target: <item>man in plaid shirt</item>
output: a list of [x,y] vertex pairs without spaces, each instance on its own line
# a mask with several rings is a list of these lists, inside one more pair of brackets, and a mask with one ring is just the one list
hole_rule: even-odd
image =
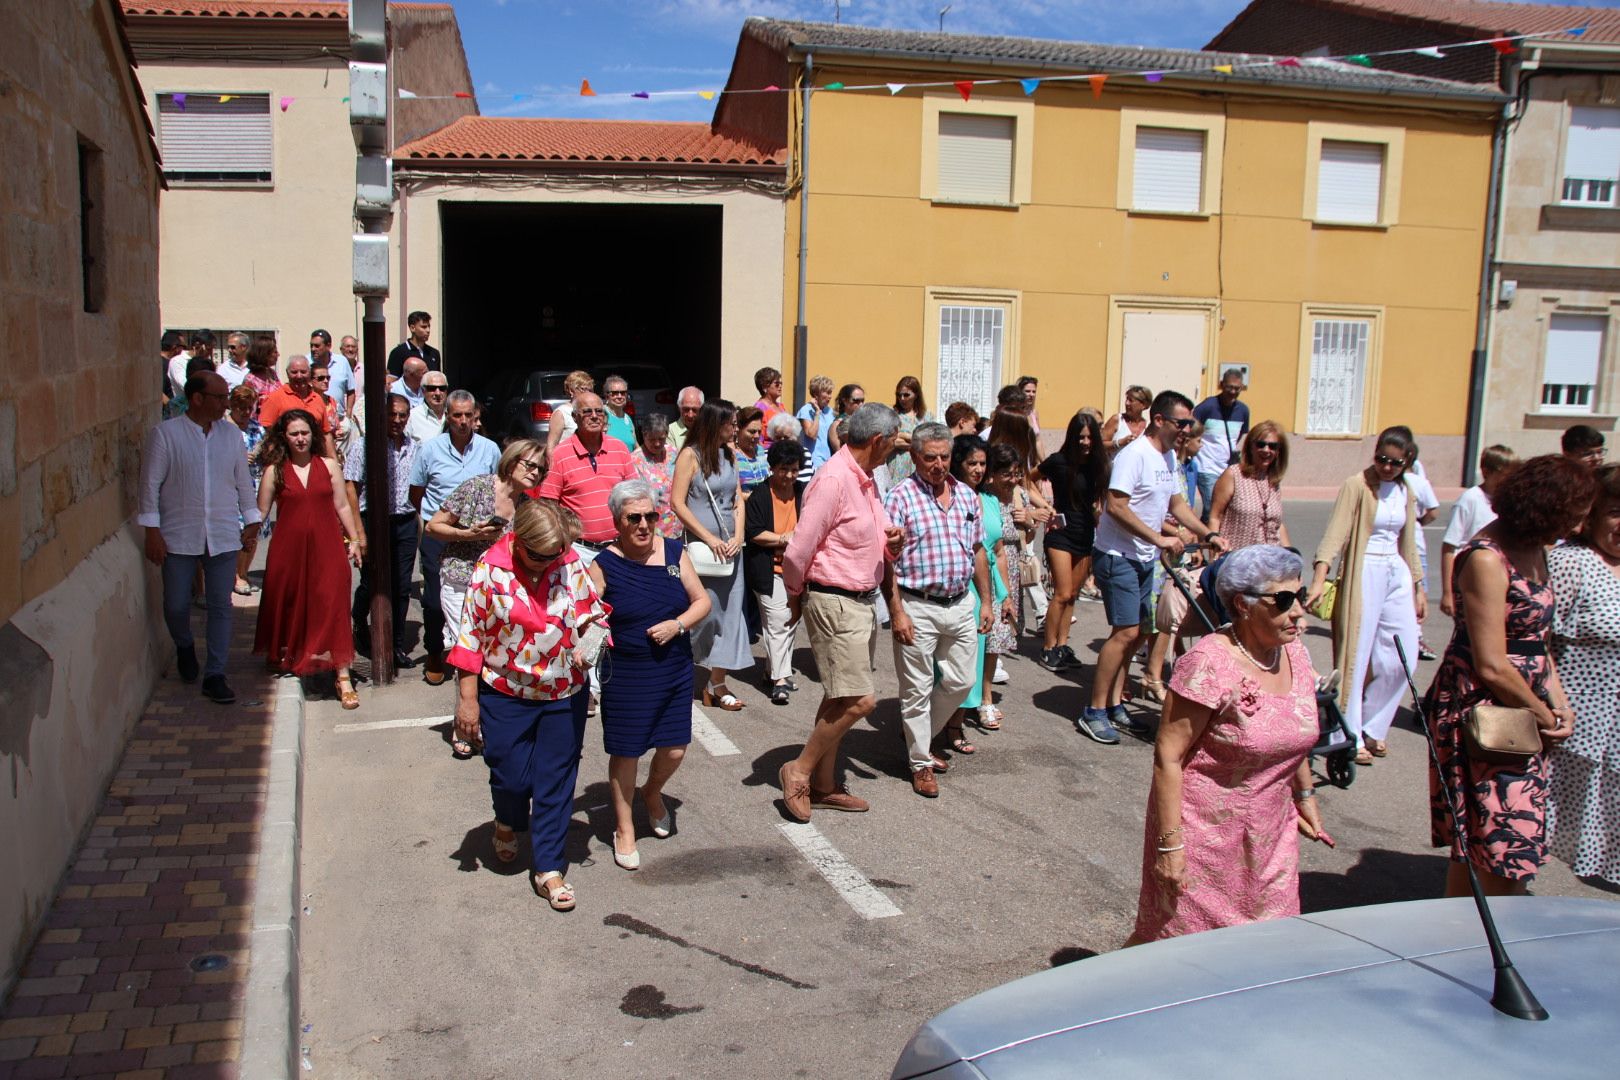
[[935,772],[944,772],[947,764],[931,752],[932,743],[968,694],[976,675],[978,636],[991,628],[994,611],[979,495],[950,475],[953,438],[945,425],[933,422],[917,425],[910,440],[915,472],[888,492],[884,505],[892,524],[904,528],[905,540],[888,582],[902,728],[906,735],[914,792],[931,799],[939,795]]

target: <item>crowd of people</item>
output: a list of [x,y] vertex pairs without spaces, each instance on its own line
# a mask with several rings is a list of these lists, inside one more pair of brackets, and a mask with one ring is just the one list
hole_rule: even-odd
[[[1318,739],[1318,677],[1301,639],[1308,613],[1332,624],[1332,687],[1363,766],[1391,754],[1387,737],[1418,657],[1431,587],[1456,625],[1423,708],[1440,766],[1431,770],[1434,843],[1452,848],[1451,893],[1465,888],[1464,859],[1494,892],[1522,890],[1552,851],[1582,874],[1620,883],[1620,720],[1612,692],[1620,639],[1620,465],[1604,466],[1602,433],[1581,425],[1566,432],[1563,453],[1519,462],[1506,446],[1484,450],[1480,483],[1457,500],[1432,580],[1422,530],[1439,508],[1409,428],[1381,431],[1367,466],[1343,481],[1321,542],[1308,556],[1291,547],[1282,494],[1290,447],[1281,423],[1250,420],[1242,368],[1229,368],[1207,401],[1130,386],[1117,413],[1078,409],[1050,454],[1042,446],[1035,377],[1004,386],[989,417],[958,401],[932,412],[916,377],[900,378],[890,405],[818,374],[795,412],[776,368],[760,369],[747,407],[682,388],[675,417],[632,415],[625,379],[572,372],[545,441],[486,439],[474,396],[451,388],[422,311],[388,359],[387,491],[365,491],[365,421],[355,343],[320,331],[281,368],[275,341],[232,334],[217,366],[210,334],[162,341],[167,419],[149,437],[140,494],[148,557],[163,567],[164,608],[181,676],[224,704],[232,592],[252,594],[249,570],[262,522],[273,517],[254,650],[277,675],[331,674],[343,708],[358,707],[353,657],[369,650],[373,602],[392,607],[395,665],[417,666],[406,614],[419,573],[424,681],[456,684],[452,753],[488,765],[497,859],[514,861],[528,832],[534,890],[558,911],[575,906],[562,851],[589,717],[600,714],[620,868],[641,866],[632,806],[639,796],[656,839],[674,835],[674,815],[662,796],[691,739],[692,699],[725,712],[746,709],[758,642],[760,700],[785,706],[801,688],[791,646],[802,623],[822,695],[806,742],[778,773],[787,816],[870,808],[841,778],[839,743],[877,705],[876,653],[885,637],[892,652],[906,772],[917,796],[937,799],[950,768],[980,750],[967,731],[994,732],[1009,722],[994,700],[1029,633],[1032,659],[1053,672],[1084,666],[1068,641],[1077,603],[1099,602],[1108,626],[1074,730],[1100,745],[1119,744],[1122,732],[1156,741],[1135,942],[1298,911],[1298,837],[1331,843],[1316,805],[1309,756]],[[1481,703],[1528,709],[1546,750],[1514,765],[1483,762],[1469,751],[1468,716]],[[362,522],[368,496],[389,500],[388,551],[368,550]],[[350,570],[391,559],[395,595],[375,599]],[[194,601],[208,610],[206,667],[201,667],[189,626]]]

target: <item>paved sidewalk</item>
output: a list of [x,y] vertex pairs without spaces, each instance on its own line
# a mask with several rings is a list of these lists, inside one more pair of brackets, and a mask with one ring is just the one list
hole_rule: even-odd
[[121,763],[0,1017],[0,1078],[95,1077],[141,1080],[237,1077],[241,1047],[255,875],[276,685],[250,653],[257,611],[256,599],[237,598],[230,681],[239,698],[234,706],[214,705],[171,673],[160,680],[125,749]]

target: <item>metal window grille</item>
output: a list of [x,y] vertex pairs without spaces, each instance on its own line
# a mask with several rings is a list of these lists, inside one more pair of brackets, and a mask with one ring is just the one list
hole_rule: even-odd
[[1366,373],[1371,326],[1370,320],[1323,320],[1314,321],[1306,434],[1314,435],[1358,435],[1362,433]]
[[941,305],[936,397],[941,415],[945,406],[958,401],[967,403],[983,416],[991,413],[1001,381],[1004,353],[1006,309],[998,306]]

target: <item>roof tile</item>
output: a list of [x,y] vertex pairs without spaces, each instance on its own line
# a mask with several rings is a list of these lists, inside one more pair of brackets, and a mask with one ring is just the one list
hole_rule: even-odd
[[786,162],[786,149],[757,146],[744,139],[715,132],[707,123],[465,116],[396,150],[395,161],[468,160],[683,165],[781,166]]
[[348,5],[346,0],[168,0],[122,0],[124,14],[131,16],[156,16],[315,19],[348,19]]
[[1574,40],[1556,32],[1584,26],[1589,27],[1583,37],[1587,41],[1620,42],[1620,8],[1502,2],[1498,0],[1332,0],[1329,6],[1402,16],[1492,34],[1536,34],[1564,40]]

